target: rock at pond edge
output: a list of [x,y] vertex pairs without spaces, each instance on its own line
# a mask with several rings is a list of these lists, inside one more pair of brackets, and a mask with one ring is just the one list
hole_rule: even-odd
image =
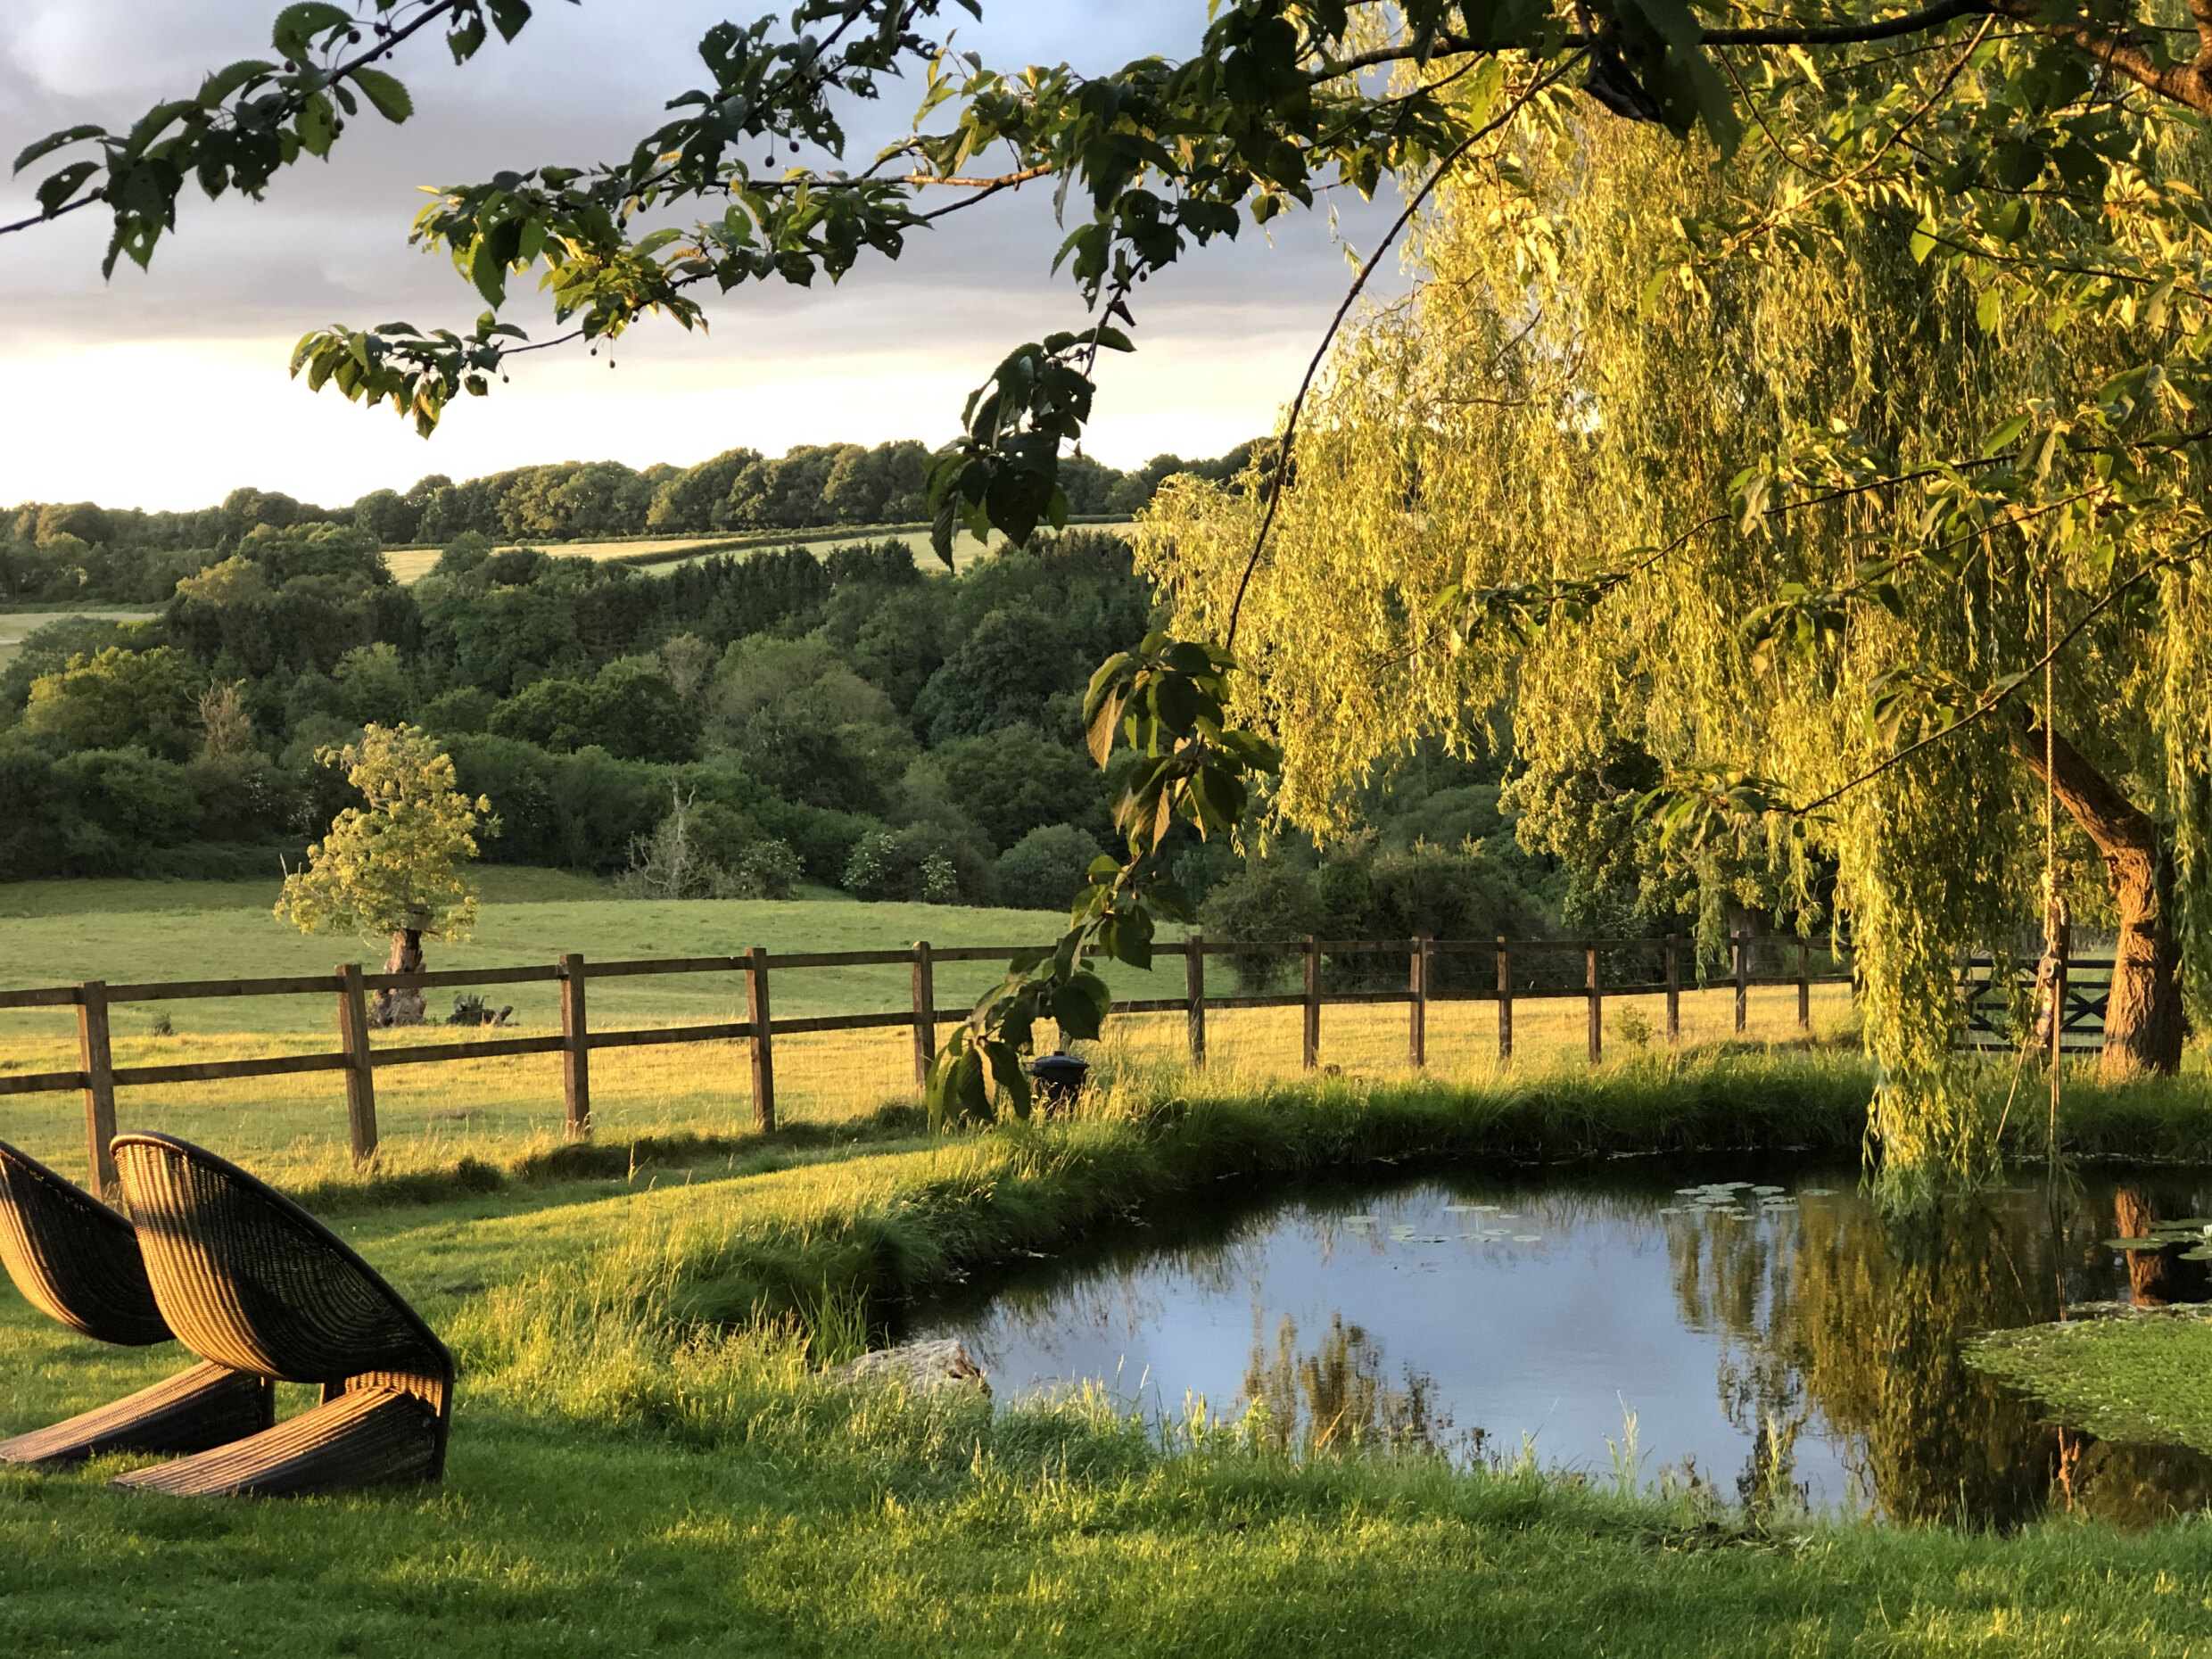
[[988,1379],[958,1340],[951,1339],[920,1341],[902,1347],[870,1352],[833,1369],[830,1374],[835,1380],[855,1382],[896,1378],[914,1388],[929,1390],[958,1385],[973,1385],[989,1393]]

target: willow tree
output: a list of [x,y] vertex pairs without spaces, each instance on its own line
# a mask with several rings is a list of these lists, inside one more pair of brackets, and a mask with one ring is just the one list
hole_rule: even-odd
[[[1718,844],[1770,863],[1807,927],[1822,919],[1810,877],[1828,861],[1864,983],[1868,1039],[1885,1072],[1870,1128],[1886,1155],[1911,1166],[1980,1163],[1992,1133],[1952,1056],[1959,959],[1972,945],[2009,950],[2042,913],[2044,789],[2106,859],[2102,908],[2119,930],[2106,1074],[2178,1065],[2183,962],[2204,984],[2208,722],[2212,720],[2212,593],[2196,562],[2208,533],[2179,392],[2150,363],[2186,358],[2203,318],[2172,302],[2118,311],[2044,293],[1993,306],[1969,271],[1932,260],[1911,203],[1864,198],[1796,212],[1802,174],[1758,150],[1727,164],[1559,100],[1440,186],[1417,227],[1415,294],[1351,329],[1306,407],[1283,491],[1171,482],[1143,530],[1143,564],[1174,594],[1179,630],[1233,640],[1246,666],[1232,710],[1281,744],[1280,815],[1319,831],[1341,826],[1358,785],[1388,756],[1430,732],[1479,745],[1506,706],[1523,755],[1558,770],[1627,732],[1673,770],[1666,807],[1685,857]],[[2109,188],[2169,189],[2193,161],[2146,128]],[[1722,258],[1685,257],[1685,228],[1766,216],[1790,235],[1745,237]],[[2077,232],[2051,213],[2042,233],[2057,260]]]

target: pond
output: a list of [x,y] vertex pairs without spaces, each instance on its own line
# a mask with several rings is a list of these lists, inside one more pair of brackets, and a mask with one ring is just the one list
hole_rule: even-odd
[[1858,1171],[1747,1163],[1720,1168],[1623,1160],[1571,1176],[1434,1166],[1264,1191],[1224,1186],[1119,1224],[1068,1258],[1038,1260],[911,1309],[900,1335],[961,1340],[1003,1399],[1094,1382],[1165,1416],[1201,1397],[1215,1415],[1262,1407],[1271,1437],[1296,1450],[1380,1441],[1431,1445],[1465,1461],[1520,1456],[1609,1480],[1632,1441],[1642,1478],[1702,1482],[1723,1498],[1977,1524],[2015,1525],[2058,1504],[2134,1524],[2212,1501],[2212,1462],[2185,1449],[2107,1444],[2045,1422],[2035,1405],[1968,1364],[1962,1351],[1980,1333],[2095,1312],[2095,1303],[2212,1300],[2207,1267],[2174,1250],[2122,1253],[2106,1241],[2212,1210],[2212,1172],[2076,1182],[2056,1197],[2041,1185],[1988,1193],[1906,1221],[1884,1216],[1860,1189]]

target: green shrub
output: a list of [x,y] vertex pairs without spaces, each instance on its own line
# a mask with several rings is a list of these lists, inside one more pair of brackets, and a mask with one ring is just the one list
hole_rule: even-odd
[[936,823],[917,823],[897,831],[876,830],[864,835],[854,847],[840,883],[849,894],[866,900],[982,904],[996,903],[997,887],[992,863],[974,843]]
[[[1285,941],[1314,934],[1322,929],[1324,910],[1313,873],[1278,863],[1261,863],[1217,885],[1199,912],[1200,928],[1208,937],[1229,941]],[[1248,994],[1264,994],[1280,986],[1290,978],[1294,958],[1283,952],[1240,952],[1229,955],[1241,988]]]
[[1069,824],[1054,824],[1032,830],[999,856],[995,871],[1002,901],[1018,909],[1067,910],[1087,883],[1090,864],[1102,854],[1096,841],[1085,831]]

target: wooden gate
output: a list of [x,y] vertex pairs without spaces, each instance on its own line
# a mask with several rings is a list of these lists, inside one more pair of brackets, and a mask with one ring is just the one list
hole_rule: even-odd
[[[2013,1006],[2033,1009],[2036,963],[2020,962],[2005,973],[1990,956],[1969,957],[1961,977],[1960,992],[1966,1015],[1958,1047],[1978,1052],[2014,1052],[2020,1046],[2023,1035],[2013,1028]],[[2060,1047],[2066,1052],[2094,1053],[2101,1050],[2114,962],[2112,958],[2072,958],[2061,964]]]

